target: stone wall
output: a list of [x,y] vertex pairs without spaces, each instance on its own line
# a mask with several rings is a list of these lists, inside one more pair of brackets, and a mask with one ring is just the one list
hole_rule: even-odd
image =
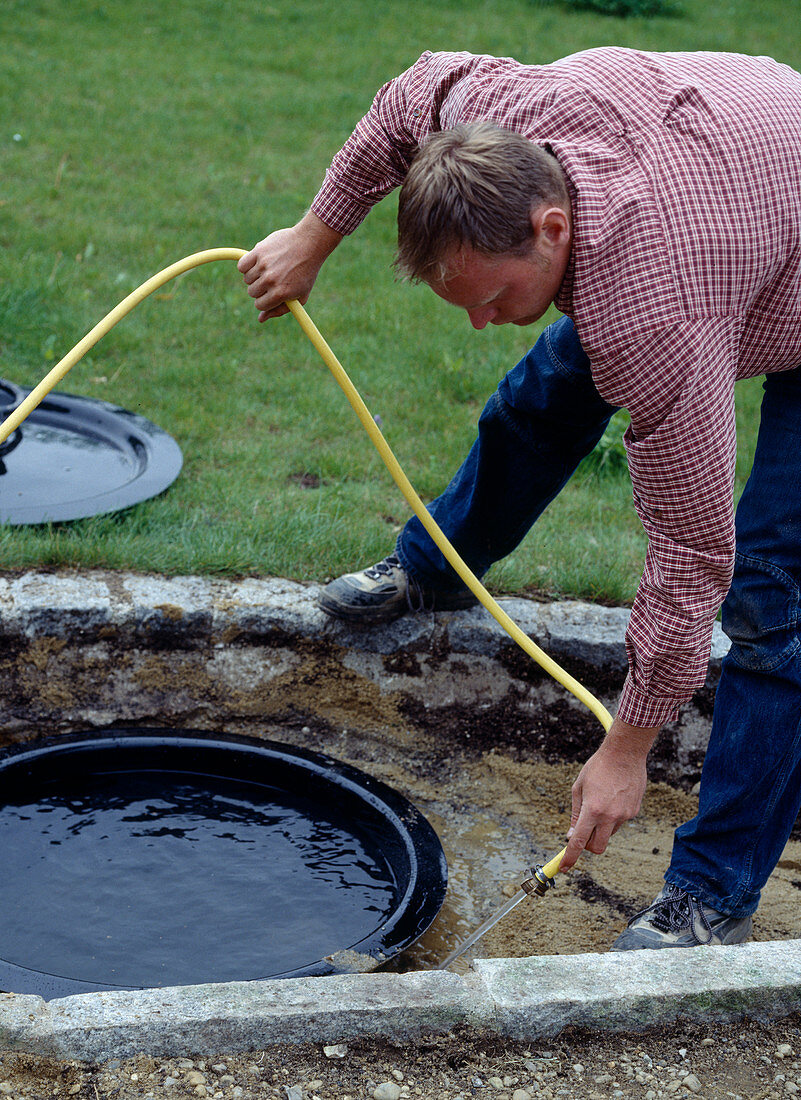
[[[323,727],[367,735],[379,729],[408,743],[409,736],[434,736],[472,742],[477,750],[514,743],[523,752],[550,761],[584,759],[603,732],[597,719],[517,646],[483,608],[462,612],[410,616],[379,628],[357,629],[328,619],[314,605],[315,588],[280,580],[229,581],[189,577],[150,577],[106,572],[74,573],[57,572],[0,577],[0,744],[92,727],[120,725],[181,727],[275,733]],[[628,611],[569,601],[549,604],[506,598],[502,607],[540,647],[612,710],[625,675],[624,634]],[[690,787],[697,779],[706,742],[715,685],[727,643],[717,627],[707,685],[658,740],[651,774]]]

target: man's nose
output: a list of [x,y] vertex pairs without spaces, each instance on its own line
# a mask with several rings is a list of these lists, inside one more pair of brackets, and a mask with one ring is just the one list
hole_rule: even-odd
[[491,305],[487,305],[467,310],[468,316],[471,323],[475,329],[480,330],[493,321],[498,315],[498,311],[496,307]]

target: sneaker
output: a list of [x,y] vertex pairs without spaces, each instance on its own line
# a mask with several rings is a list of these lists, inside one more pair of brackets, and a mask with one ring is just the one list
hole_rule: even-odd
[[391,555],[363,571],[339,577],[324,587],[318,597],[318,606],[326,613],[336,618],[369,624],[390,621],[408,612],[464,609],[478,604],[476,597],[467,589],[456,591],[439,591],[423,586],[404,570],[397,556]]
[[612,951],[740,944],[750,936],[752,928],[751,917],[738,918],[730,917],[704,905],[684,890],[669,884],[661,891],[652,904],[632,918],[627,927],[611,947]]

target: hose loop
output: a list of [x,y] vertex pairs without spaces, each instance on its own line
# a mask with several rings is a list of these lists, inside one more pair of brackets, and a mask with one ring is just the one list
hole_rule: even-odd
[[[457,553],[426,508],[403,471],[351,380],[301,304],[290,299],[287,304],[294,317],[333,375],[407,502],[456,573],[506,632],[532,659],[594,714],[605,730],[609,729],[613,718],[602,703],[531,640],[500,606]],[[178,275],[207,263],[220,260],[238,261],[246,250],[231,247],[209,249],[187,256],[154,275],[124,299],[108,314],[62,359],[0,425],[0,446],[4,443],[70,369],[117,323],[150,294]],[[557,873],[564,850],[550,860],[541,870],[548,880]],[[9,440],[8,451],[17,444]]]

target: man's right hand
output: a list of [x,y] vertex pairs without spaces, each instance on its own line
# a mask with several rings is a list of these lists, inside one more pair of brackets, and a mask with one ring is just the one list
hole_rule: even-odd
[[248,253],[242,257],[237,265],[259,312],[259,322],[288,313],[286,299],[296,299],[303,303],[307,301],[321,266],[342,239],[342,235],[333,230],[309,211],[296,226],[276,231],[260,242]]
[[560,864],[560,870],[569,870],[584,849],[597,854],[604,852],[611,836],[626,822],[632,819],[639,811],[647,782],[646,757],[660,729],[634,727],[616,717],[603,742],[583,767],[572,789],[572,813],[566,853]]

